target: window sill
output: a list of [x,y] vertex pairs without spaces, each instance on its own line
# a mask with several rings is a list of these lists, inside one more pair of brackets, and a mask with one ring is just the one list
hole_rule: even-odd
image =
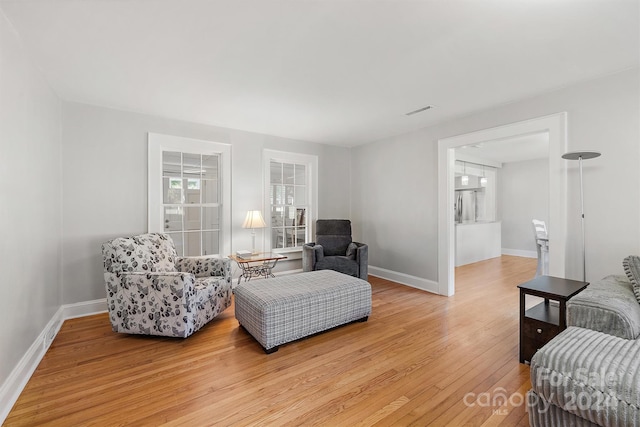
[[280,254],[286,256],[287,256],[287,260],[294,260],[301,259],[302,257],[302,249],[301,247],[297,247],[295,248],[290,248],[273,250],[274,253]]

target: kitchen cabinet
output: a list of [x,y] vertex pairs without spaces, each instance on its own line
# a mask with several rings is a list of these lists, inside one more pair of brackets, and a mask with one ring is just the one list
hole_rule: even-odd
[[455,225],[456,243],[456,258],[455,266],[459,266],[484,260],[501,256],[501,221],[486,222],[461,223]]

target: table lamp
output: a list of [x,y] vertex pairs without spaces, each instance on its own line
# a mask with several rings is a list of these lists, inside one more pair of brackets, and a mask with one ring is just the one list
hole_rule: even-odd
[[262,228],[266,227],[263,217],[260,210],[251,210],[253,211],[248,211],[244,222],[241,228],[250,228],[252,231],[252,254],[256,254],[255,245],[255,228]]

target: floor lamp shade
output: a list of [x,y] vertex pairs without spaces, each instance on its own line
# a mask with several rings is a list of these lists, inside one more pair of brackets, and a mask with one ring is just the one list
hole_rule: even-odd
[[562,155],[562,158],[568,160],[578,160],[579,164],[580,188],[581,218],[582,242],[583,275],[583,281],[586,282],[586,254],[585,231],[584,199],[583,182],[583,174],[582,161],[598,157],[602,154],[594,151],[579,151],[577,152],[569,152]]
[[253,211],[248,211],[244,222],[242,226],[244,228],[248,228],[252,230],[252,254],[256,254],[255,245],[255,228],[263,228],[267,226],[263,218],[262,214],[260,210],[251,210]]

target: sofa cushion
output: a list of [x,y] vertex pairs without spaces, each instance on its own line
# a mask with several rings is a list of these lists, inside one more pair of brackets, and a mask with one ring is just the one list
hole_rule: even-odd
[[597,427],[598,425],[582,418],[572,413],[566,411],[548,402],[531,389],[527,394],[527,411],[529,414],[529,427],[569,426],[576,427]]
[[623,264],[624,270],[626,274],[633,286],[633,290],[636,298],[640,303],[640,257],[636,256],[628,256],[623,260]]
[[625,275],[611,275],[592,283],[583,291],[571,298],[567,303],[567,326],[577,326],[598,331],[628,339],[634,339],[640,335],[640,305],[635,298],[632,285]]
[[628,340],[584,328],[569,327],[535,353],[531,361],[531,379],[533,391],[545,401],[579,417],[599,425],[623,426],[639,425],[640,416],[640,340]]

